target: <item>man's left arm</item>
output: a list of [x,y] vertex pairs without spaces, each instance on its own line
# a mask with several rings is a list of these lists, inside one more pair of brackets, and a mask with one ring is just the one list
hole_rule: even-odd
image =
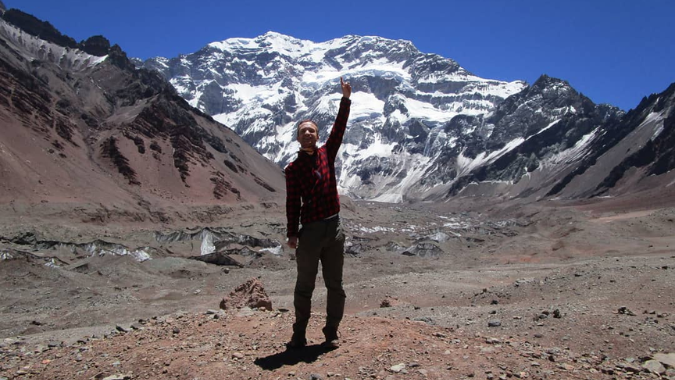
[[326,145],[327,151],[330,158],[334,159],[342,142],[343,137],[349,116],[351,102],[350,98],[352,89],[349,82],[344,82],[342,76],[340,79],[343,97],[342,95],[339,111],[330,134],[327,140]]

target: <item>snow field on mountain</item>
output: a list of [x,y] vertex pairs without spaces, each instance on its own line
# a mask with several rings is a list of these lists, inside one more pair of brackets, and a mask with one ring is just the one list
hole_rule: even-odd
[[562,164],[575,162],[583,156],[590,142],[594,140],[598,131],[597,129],[585,135],[572,147],[550,157],[542,161],[539,169],[552,166],[556,166]]
[[476,168],[486,164],[487,163],[492,162],[504,154],[515,148],[524,142],[525,138],[517,138],[508,142],[504,147],[499,150],[491,152],[487,155],[486,152],[482,152],[474,158],[466,157],[461,153],[457,156],[457,169],[460,175],[470,172]]
[[362,92],[356,92],[351,95],[352,105],[350,111],[350,123],[355,123],[361,121],[369,121],[371,125],[384,122],[383,113],[384,105],[384,101],[377,99],[374,94]]
[[[398,203],[402,202],[406,194],[410,188],[417,184],[424,175],[426,171],[430,158],[426,157],[418,157],[422,155],[413,155],[409,157],[408,156],[407,165],[403,164],[403,168],[407,168],[407,175],[397,184],[391,186],[389,191],[374,198],[373,201],[381,202]],[[393,174],[390,178],[397,178]]]

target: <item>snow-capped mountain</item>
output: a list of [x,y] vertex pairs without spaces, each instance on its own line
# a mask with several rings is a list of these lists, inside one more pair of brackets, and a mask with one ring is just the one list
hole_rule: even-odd
[[[230,39],[210,44],[197,52],[171,59],[157,58],[138,64],[159,70],[190,103],[230,126],[261,153],[283,167],[294,158],[298,147],[295,141],[295,122],[308,118],[318,121],[324,137],[337,111],[339,77],[343,76],[353,84],[352,115],[338,161],[340,190],[355,197],[388,202],[442,199],[455,195],[495,197],[586,197],[606,191],[627,171],[626,157],[632,149],[642,151],[650,135],[667,141],[670,132],[662,133],[673,109],[671,96],[667,93],[640,108],[660,110],[654,114],[627,114],[611,105],[597,105],[571,87],[567,82],[544,75],[530,86],[521,81],[507,82],[478,78],[449,58],[419,52],[410,41],[397,41],[376,37],[349,36],[317,44],[270,32],[254,39]],[[654,158],[668,167],[674,166],[667,158]],[[666,152],[662,146],[656,152]]]
[[156,69],[166,77],[190,104],[210,114],[217,120],[231,127],[262,154],[283,166],[294,159],[298,148],[295,138],[296,121],[308,118],[316,120],[323,129],[320,134],[325,138],[337,111],[340,75],[351,82],[353,89],[350,123],[338,161],[340,167],[339,184],[343,191],[358,197],[395,202],[411,196],[410,191],[432,166],[439,166],[438,160],[442,151],[462,143],[457,140],[474,136],[477,131],[449,132],[446,127],[458,115],[481,117],[490,113],[506,98],[527,88],[523,81],[505,82],[477,77],[458,65],[455,61],[433,54],[420,53],[409,41],[397,41],[376,37],[348,36],[322,43],[316,43],[271,32],[254,39],[232,39],[212,43],[195,53],[171,59],[156,58],[145,61],[144,67]]
[[[199,52],[172,60],[156,59],[144,63],[157,68],[174,83],[165,82],[156,72],[135,68],[121,48],[99,35],[78,43],[41,20],[17,10],[7,10],[0,21],[0,120],[0,147],[5,153],[0,161],[4,178],[0,199],[45,204],[65,202],[82,205],[92,220],[103,221],[112,214],[135,220],[213,220],[223,213],[222,203],[258,202],[268,208],[285,195],[280,167],[295,156],[295,121],[310,117],[322,125],[324,138],[338,108],[340,75],[353,82],[353,110],[340,159],[340,184],[344,193],[380,201],[441,200],[456,196],[479,196],[489,200],[508,198],[582,198],[643,192],[649,201],[675,199],[675,83],[660,94],[652,94],[625,115],[615,107],[595,104],[563,81],[543,75],[533,85],[486,80],[473,76],[452,60],[418,52],[410,42],[351,36],[319,44],[270,33],[255,39],[240,39],[211,44]],[[233,126],[277,164],[262,157],[233,132],[177,95],[177,87],[191,102]]]

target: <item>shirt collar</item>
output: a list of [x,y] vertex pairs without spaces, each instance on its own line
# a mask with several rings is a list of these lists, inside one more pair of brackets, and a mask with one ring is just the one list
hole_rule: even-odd
[[303,152],[311,156],[317,151],[316,147],[311,147],[313,148],[301,148],[299,152]]

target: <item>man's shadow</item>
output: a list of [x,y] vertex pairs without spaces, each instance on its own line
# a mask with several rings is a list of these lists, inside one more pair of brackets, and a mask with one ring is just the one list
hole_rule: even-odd
[[266,357],[258,358],[253,363],[265,370],[272,370],[277,369],[285,365],[294,365],[300,362],[310,363],[315,362],[321,355],[333,350],[333,348],[327,348],[323,347],[319,344],[309,345],[305,347],[296,349],[286,349],[286,351],[280,352]]

